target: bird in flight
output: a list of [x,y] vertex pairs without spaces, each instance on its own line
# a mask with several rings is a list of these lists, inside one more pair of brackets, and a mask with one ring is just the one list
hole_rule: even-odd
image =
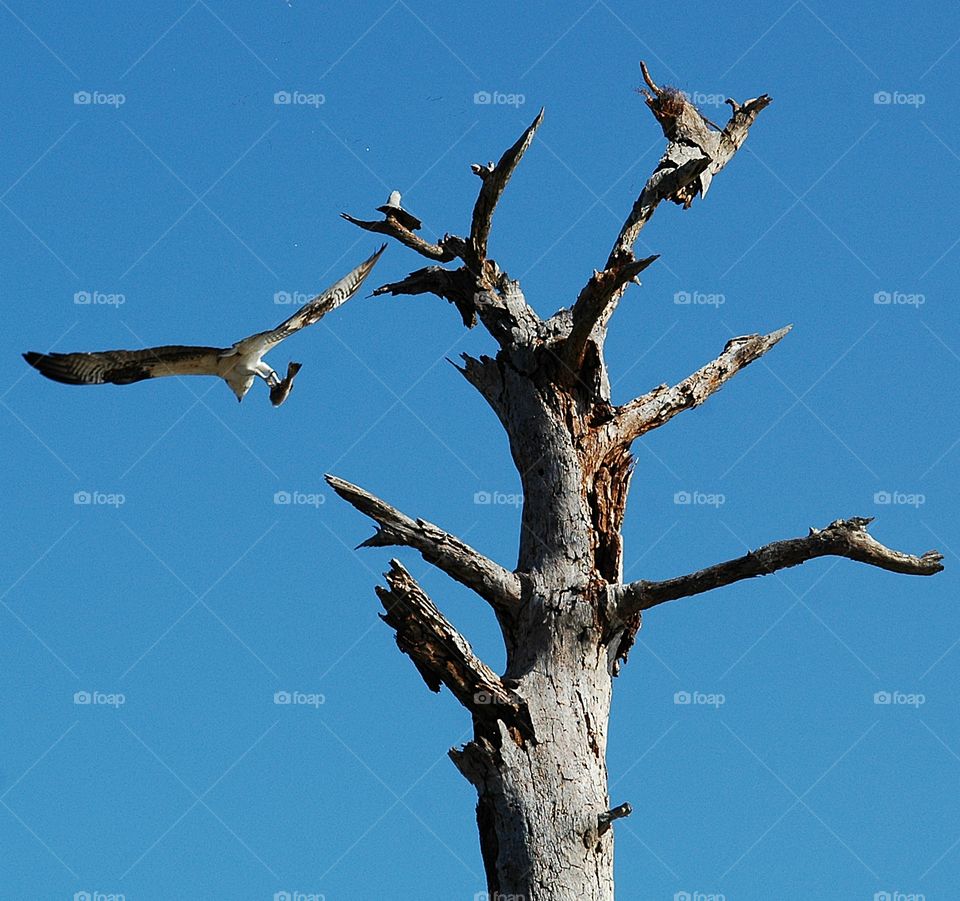
[[263,359],[267,351],[297,331],[316,322],[349,299],[360,287],[385,249],[385,243],[371,256],[335,284],[311,300],[275,328],[249,336],[226,348],[198,346],[171,345],[135,350],[116,350],[87,353],[24,353],[24,359],[49,379],[68,384],[129,384],[147,379],[168,376],[208,375],[222,378],[241,402],[257,377],[262,378],[270,389],[270,399],[274,406],[280,406],[289,395],[301,364],[292,361],[283,380]]

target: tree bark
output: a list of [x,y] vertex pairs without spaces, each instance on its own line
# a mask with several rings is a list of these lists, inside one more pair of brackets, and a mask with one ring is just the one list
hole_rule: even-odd
[[602,270],[595,271],[570,305],[545,321],[529,306],[520,287],[486,253],[495,206],[543,120],[543,110],[498,163],[471,167],[482,183],[467,237],[446,234],[435,243],[413,234],[387,208],[382,222],[343,216],[361,228],[390,236],[435,264],[376,290],[375,295],[435,295],[454,304],[468,327],[481,323],[499,347],[495,357],[463,357],[462,374],[486,399],[504,427],[524,491],[517,567],[510,571],[426,520],[410,518],[363,489],[328,476],[338,494],[377,523],[377,533],[361,546],[407,545],[488,603],[501,628],[508,662],[501,677],[490,669],[396,560],[378,593],[400,649],[410,657],[432,691],[445,685],[472,715],[474,739],[450,753],[456,767],[478,790],[477,823],[490,897],[543,901],[613,901],[613,822],[631,812],[627,802],[612,808],[607,788],[606,747],[613,678],[626,658],[645,608],[833,553],[900,573],[931,575],[943,567],[936,551],[916,557],[887,549],[866,533],[867,519],[840,520],[803,538],[777,542],[739,558],[669,581],[622,583],[622,526],[633,461],[631,446],[642,435],[705,401],[745,367],[773,348],[790,330],[731,338],[718,357],[673,387],[662,385],[626,404],[613,405],[603,348],[609,322],[626,288],[656,257],[636,260],[632,250],[638,236],[664,199],[687,209],[738,151],[757,116],[771,101],[766,95],[732,106],[732,116],[722,131],[707,121],[679,90],[657,86],[643,66],[646,101],[668,140],[663,156],[631,208]]

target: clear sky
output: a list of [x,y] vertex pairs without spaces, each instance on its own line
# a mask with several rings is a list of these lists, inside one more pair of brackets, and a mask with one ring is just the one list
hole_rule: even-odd
[[[377,616],[376,585],[391,551],[353,551],[372,526],[324,488],[330,471],[452,531],[510,568],[516,562],[518,481],[497,419],[444,358],[493,349],[438,298],[357,299],[272,354],[275,369],[294,357],[305,364],[289,402],[275,411],[259,383],[240,406],[222,381],[165,379],[127,387],[73,388],[46,381],[19,358],[23,350],[91,350],[171,343],[225,344],[285,319],[297,298],[320,290],[373,251],[378,241],[337,218],[342,210],[367,218],[395,187],[431,237],[465,231],[478,185],[467,164],[497,158],[544,105],[547,118],[495,215],[491,251],[544,316],[571,302],[612,241],[664,144],[635,90],[643,57],[657,80],[686,89],[713,120],[725,121],[722,97],[774,96],[742,151],[691,210],[660,208],[639,248],[662,256],[620,305],[607,349],[617,402],[681,378],[715,356],[729,337],[796,324],[787,339],[708,402],[640,442],[624,537],[628,578],[669,578],[848,515],[876,516],[875,537],[911,553],[939,547],[948,569],[934,579],[905,578],[835,558],[653,610],[616,687],[609,753],[612,802],[631,801],[635,815],[615,825],[619,897],[652,899],[721,894],[728,899],[955,897],[960,878],[957,551],[958,434],[960,177],[960,12],[946,4],[753,2],[739,4],[489,3],[459,11],[448,3],[392,0],[353,4],[194,2],[58,4],[0,1],[0,228],[6,382],[0,405],[5,451],[0,633],[2,898],[67,899],[82,891],[141,898],[268,899],[283,891],[346,898],[471,898],[485,889],[474,824],[474,793],[445,756],[469,737],[469,717],[448,694],[431,695]],[[495,625],[484,604],[406,551],[398,554],[494,668],[504,661]],[[423,260],[392,245],[370,282],[398,280]],[[274,704],[275,692],[301,692],[308,704]]]

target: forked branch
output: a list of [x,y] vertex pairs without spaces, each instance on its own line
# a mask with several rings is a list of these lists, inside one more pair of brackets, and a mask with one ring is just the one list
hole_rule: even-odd
[[627,445],[646,432],[662,425],[684,410],[698,406],[738,372],[772,348],[789,332],[791,325],[766,335],[750,335],[731,339],[717,358],[674,386],[662,385],[626,404],[616,408],[614,418],[604,427],[605,439],[609,446]]
[[380,616],[396,633],[396,642],[401,651],[409,656],[430,689],[438,693],[442,684],[446,685],[459,701],[478,718],[500,719],[516,728],[525,737],[532,737],[533,732],[526,706],[514,691],[507,688],[493,670],[475,655],[469,643],[443,615],[418,583],[398,561],[392,560],[390,569],[385,575],[388,587],[377,586],[376,591],[386,612]]
[[385,213],[381,221],[359,220],[345,213],[341,214],[344,219],[366,230],[388,235],[435,262],[444,263],[459,259],[465,264],[453,271],[434,265],[414,272],[402,280],[381,286],[373,294],[410,295],[432,293],[454,304],[468,328],[474,326],[478,318],[502,347],[526,342],[539,332],[541,320],[525,300],[518,284],[510,280],[494,261],[487,258],[488,241],[495,208],[510,178],[529,146],[543,118],[543,109],[514,145],[505,151],[497,165],[473,165],[472,170],[481,178],[482,184],[474,207],[469,240],[448,233],[435,244],[421,238],[411,229],[419,226],[419,220],[399,207],[400,192],[394,192],[389,202],[378,209]]
[[462,584],[472,589],[496,609],[506,612],[516,609],[520,602],[520,581],[516,574],[495,563],[458,539],[425,520],[410,518],[382,500],[357,486],[328,474],[326,480],[336,493],[378,524],[376,533],[359,547],[407,546],[416,550],[428,561]]
[[638,581],[615,588],[618,617],[624,620],[661,603],[706,592],[738,581],[768,574],[824,556],[839,556],[901,574],[932,575],[941,572],[943,556],[933,549],[918,557],[891,549],[876,541],[866,530],[873,518],[855,517],[847,520],[836,520],[822,530],[811,528],[808,536],[771,543],[738,558],[683,576],[660,582]]
[[733,112],[725,127],[718,131],[678,89],[655,84],[642,61],[641,69],[649,91],[643,90],[647,105],[660,124],[669,143],[656,169],[644,186],[622,228],[610,254],[607,267],[632,252],[633,244],[661,201],[668,200],[688,208],[698,194],[705,195],[714,176],[723,169],[744,142],[757,115],[773,101],[767,94],[750,100],[741,105],[731,99],[726,100]]
[[[599,346],[604,343],[607,324],[633,275],[618,281],[615,274],[644,264],[634,258],[634,246],[640,233],[661,202],[668,200],[688,208],[698,194],[705,195],[713,177],[727,164],[743,143],[757,115],[772,101],[766,94],[742,105],[728,99],[734,113],[722,131],[705,118],[680,90],[668,87],[661,87],[654,82],[642,61],[641,68],[648,90],[642,90],[649,108],[659,122],[668,141],[665,151],[634,203],[614,243],[602,272],[595,273],[581,292],[573,311],[575,332],[567,343],[566,363],[576,373],[583,364],[585,344],[592,333]],[[590,315],[577,314],[577,309],[590,299]],[[598,285],[604,280],[613,290],[600,292]]]
[[604,319],[610,305],[614,303],[628,283],[636,279],[641,272],[657,259],[658,254],[639,260],[635,260],[616,265],[603,271],[596,271],[580,293],[572,309],[572,327],[564,349],[564,361],[572,373],[579,373],[588,340],[598,322]]

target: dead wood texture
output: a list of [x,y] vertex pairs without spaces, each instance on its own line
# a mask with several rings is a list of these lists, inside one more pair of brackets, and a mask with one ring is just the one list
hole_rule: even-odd
[[[626,290],[658,257],[635,258],[632,248],[663,201],[689,209],[740,149],[757,117],[772,101],[767,95],[731,105],[731,117],[721,129],[711,124],[678,89],[658,86],[643,66],[645,102],[667,139],[663,155],[631,206],[606,260],[550,319],[538,316],[519,286],[488,254],[493,216],[509,182],[543,122],[543,110],[497,163],[471,167],[482,182],[465,238],[449,232],[430,242],[403,223],[421,225],[415,216],[388,202],[382,220],[346,219],[358,227],[389,236],[429,260],[431,264],[374,291],[378,295],[433,295],[454,304],[468,328],[481,323],[496,344],[494,356],[464,357],[459,370],[496,413],[505,430],[524,491],[517,566],[502,566],[426,520],[412,519],[363,489],[332,476],[328,479],[335,492],[375,522],[378,529],[363,547],[407,546],[489,603],[503,634],[507,664],[500,677],[480,659],[405,569],[394,560],[378,593],[397,642],[434,692],[445,684],[472,716],[474,739],[451,752],[452,761],[478,791],[477,824],[490,896],[540,901],[612,901],[614,822],[631,811],[629,802],[611,808],[607,789],[606,740],[613,679],[629,650],[643,610],[832,554],[898,573],[929,576],[942,568],[940,555],[932,551],[918,557],[891,550],[868,535],[866,518],[839,520],[805,537],[772,543],[735,559],[668,581],[623,582],[621,529],[633,465],[632,442],[707,400],[739,372],[784,339],[790,327],[729,339],[719,355],[676,385],[661,385],[627,403],[613,404],[603,348],[611,317]],[[643,897],[643,887],[628,887],[624,896]]]

